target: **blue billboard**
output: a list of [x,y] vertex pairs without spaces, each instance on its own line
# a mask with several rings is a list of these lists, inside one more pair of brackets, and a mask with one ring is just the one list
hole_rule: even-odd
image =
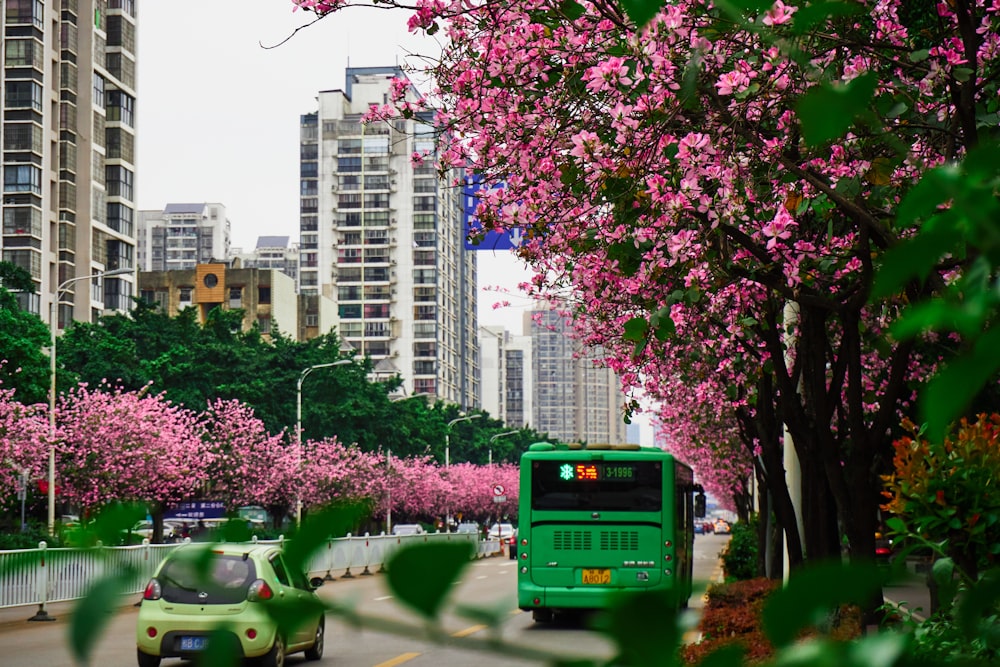
[[[466,250],[497,250],[508,251],[519,248],[524,239],[524,233],[518,226],[505,231],[488,231],[484,233],[481,224],[474,214],[479,201],[475,194],[484,187],[480,175],[471,175],[466,177],[463,189],[463,213],[465,244]],[[488,186],[494,189],[504,187],[504,182]]]

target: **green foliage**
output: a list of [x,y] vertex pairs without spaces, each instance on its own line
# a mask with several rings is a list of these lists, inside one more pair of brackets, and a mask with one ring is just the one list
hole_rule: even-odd
[[870,73],[859,76],[846,84],[837,84],[825,83],[811,89],[801,97],[798,103],[797,110],[801,123],[803,137],[807,144],[815,146],[840,138],[854,123],[856,118],[866,110],[873,96],[877,82],[877,76]]
[[822,627],[827,621],[832,610],[846,604],[860,606],[866,604],[871,595],[881,591],[883,576],[875,565],[863,563],[847,566],[839,562],[827,562],[813,565],[793,573],[785,587],[772,595],[763,609],[763,623],[768,636],[777,647],[788,647],[804,629],[811,626]]
[[885,508],[897,516],[886,523],[900,536],[919,540],[926,545],[939,544],[943,552],[952,558],[965,578],[975,580],[980,570],[993,565],[1000,554],[1000,507],[994,490],[1000,471],[1000,414],[981,414],[973,424],[964,418],[943,441],[925,438],[921,429],[907,420],[902,425],[912,434],[894,441],[893,473],[885,477],[886,490],[890,500]]
[[727,546],[721,555],[726,576],[739,580],[752,579],[761,575],[758,571],[758,549],[757,514],[748,522],[738,522],[732,525],[732,534]]
[[429,620],[438,618],[442,605],[462,570],[469,563],[474,546],[465,540],[457,542],[431,542],[420,546],[402,549],[394,554],[388,564],[388,583],[392,591],[403,603]]
[[9,262],[0,262],[0,349],[2,353],[0,360],[0,387],[16,389],[18,400],[25,404],[44,402],[48,393],[50,372],[48,356],[43,351],[50,343],[50,332],[47,325],[36,316],[22,309],[13,291],[30,293],[34,292],[34,284],[29,273]]

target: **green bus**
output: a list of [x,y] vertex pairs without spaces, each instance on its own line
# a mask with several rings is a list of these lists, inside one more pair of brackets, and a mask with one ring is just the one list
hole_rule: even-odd
[[518,578],[518,605],[522,610],[531,611],[535,622],[550,622],[555,612],[605,608],[611,596],[622,591],[657,590],[670,591],[681,608],[691,596],[696,492],[700,514],[704,515],[704,495],[694,483],[692,469],[661,449],[631,445],[556,445],[545,442],[532,444],[521,457],[517,546]]

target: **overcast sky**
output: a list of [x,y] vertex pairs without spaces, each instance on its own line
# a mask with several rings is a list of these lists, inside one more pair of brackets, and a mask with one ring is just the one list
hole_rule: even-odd
[[[293,10],[290,0],[141,0],[138,11],[137,193],[139,209],[159,210],[168,203],[218,202],[226,206],[232,225],[232,245],[250,250],[260,235],[285,235],[298,242],[299,115],[317,110],[317,91],[345,87],[345,67],[403,65],[410,54],[434,54],[437,45],[428,38],[411,35],[405,30],[406,12],[353,8],[294,33],[296,28],[312,21],[315,15]],[[520,263],[506,253],[479,252],[480,288],[498,285],[511,290],[528,276]],[[501,297],[482,288],[479,295],[479,323],[504,325],[514,333],[522,333],[522,314],[529,303],[525,298],[512,298],[515,308],[492,308]]]

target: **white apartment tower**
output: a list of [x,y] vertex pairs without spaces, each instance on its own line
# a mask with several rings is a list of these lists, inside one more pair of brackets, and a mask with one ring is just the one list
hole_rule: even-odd
[[134,210],[136,67],[136,16],[134,0],[4,0],[0,22],[3,38],[3,66],[0,74],[3,176],[1,258],[28,271],[36,284],[36,294],[21,294],[22,306],[47,320],[51,302],[58,299],[57,324],[63,327],[72,319],[89,321],[106,309],[130,309],[134,277],[126,274],[98,281],[74,280],[101,272],[134,267]]
[[582,349],[578,340],[569,334],[564,317],[554,310],[541,310],[526,314],[524,325],[532,339],[532,428],[567,442],[608,443],[624,443],[627,436],[622,414],[624,399],[617,376],[609,369],[596,366],[593,361],[597,356],[595,351]]
[[138,217],[138,265],[145,271],[191,270],[198,265],[223,261],[228,258],[231,244],[231,225],[224,205],[217,203],[170,203],[161,211],[141,210]]
[[[476,254],[464,249],[461,188],[437,177],[435,154],[436,143],[429,112],[409,119],[360,123],[371,106],[387,103],[393,80],[407,81],[407,95],[414,101],[420,96],[399,66],[346,68],[346,88],[319,92],[317,112],[300,116],[300,248],[299,289],[304,294],[319,294],[335,301],[339,312],[339,334],[361,354],[370,355],[380,374],[400,374],[406,392],[425,393],[465,407],[479,406],[480,388],[476,317]],[[413,153],[427,154],[422,164],[411,163]]]

